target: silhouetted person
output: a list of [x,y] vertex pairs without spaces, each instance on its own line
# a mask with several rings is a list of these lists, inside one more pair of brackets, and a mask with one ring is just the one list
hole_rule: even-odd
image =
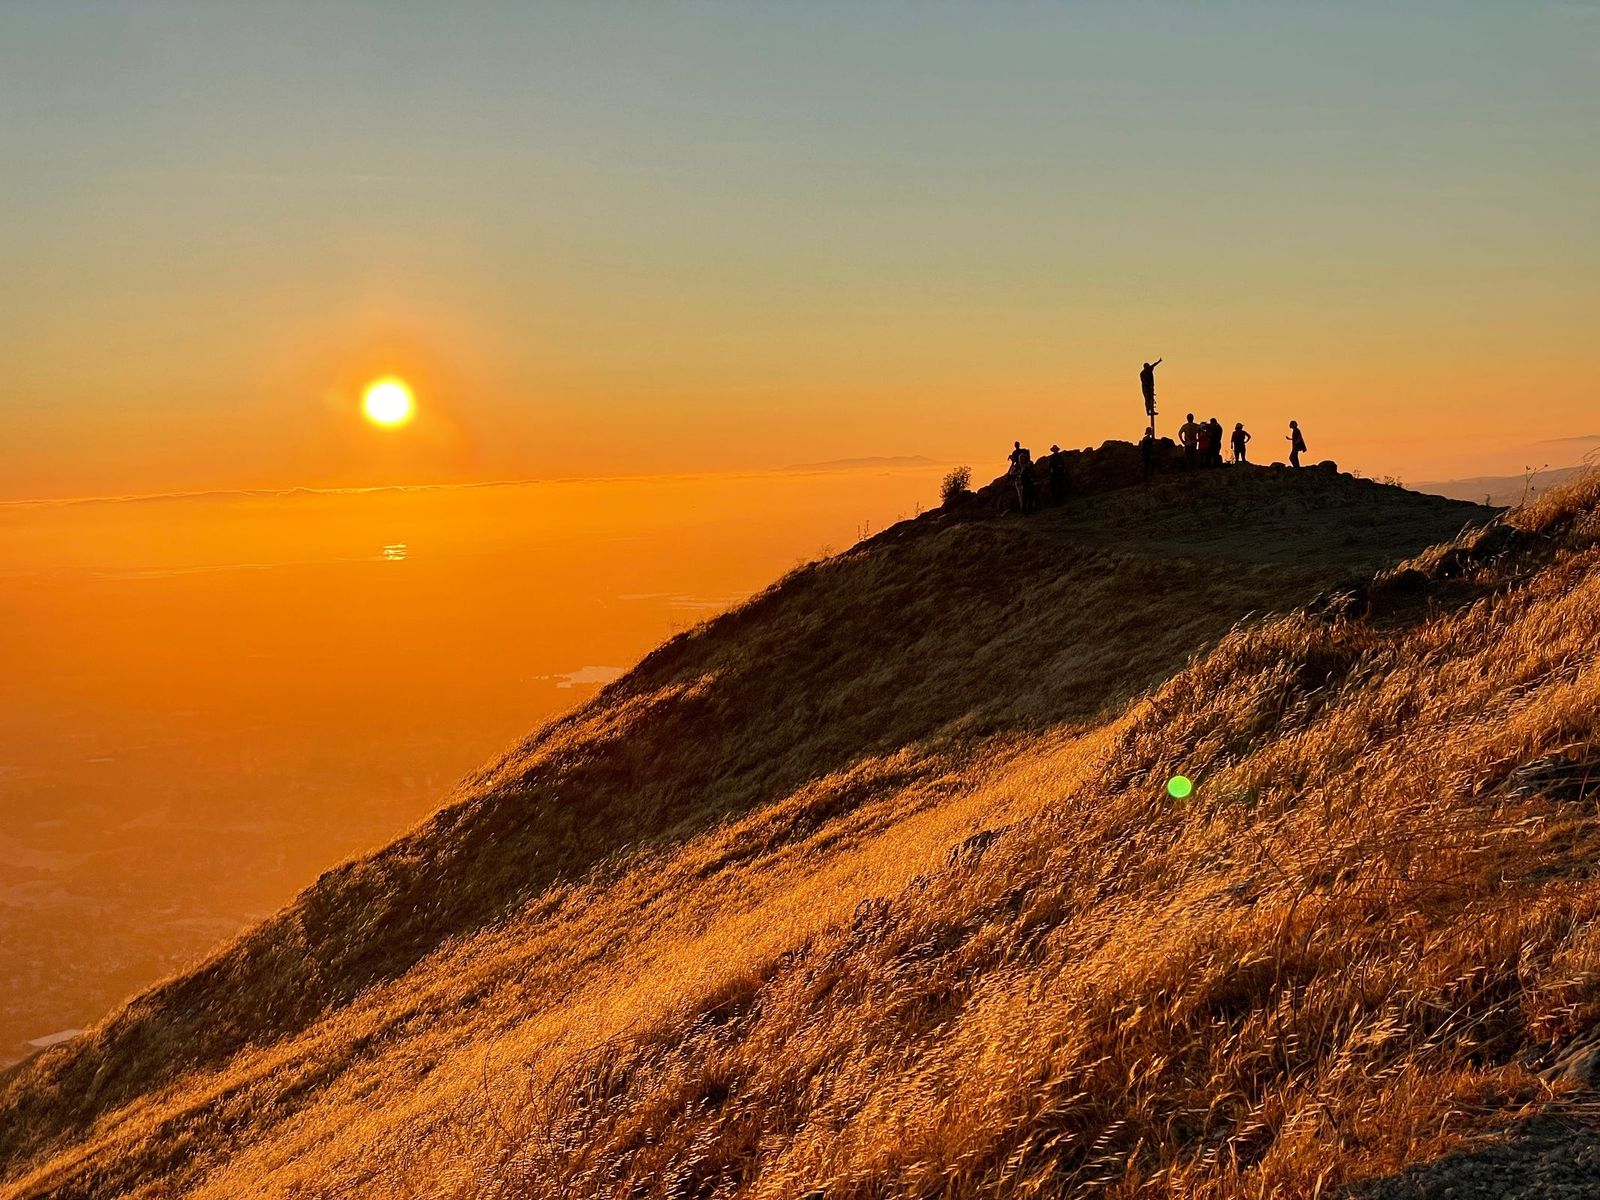
[[1209,431],[1208,443],[1211,457],[1211,465],[1220,469],[1223,465],[1224,430],[1221,422],[1214,416],[1208,421]]
[[1246,447],[1252,436],[1244,429],[1242,422],[1237,422],[1231,436],[1233,461],[1237,464],[1241,464],[1247,461]]
[[1156,439],[1152,429],[1147,429],[1139,445],[1143,478],[1147,483],[1154,469],[1156,450]]
[[1014,448],[1010,456],[1011,473],[1022,513],[1026,515],[1031,513],[1035,506],[1035,483],[1033,473],[1033,464],[1030,451],[1022,447],[1019,441],[1014,443]]
[[1020,508],[1024,515],[1029,515],[1037,509],[1037,487],[1033,467],[1031,460],[1024,463],[1016,479],[1016,483]]
[[1048,475],[1050,484],[1051,502],[1054,506],[1064,502],[1067,492],[1067,478],[1065,454],[1058,445],[1052,445],[1050,454],[1047,458]]
[[1140,373],[1140,382],[1150,429],[1154,432],[1154,418],[1157,414],[1155,404],[1154,368],[1163,360],[1159,358],[1153,362],[1144,363]]
[[1297,469],[1301,467],[1299,459],[1300,454],[1306,452],[1306,445],[1297,421],[1291,420],[1289,424],[1291,432],[1285,438],[1291,442],[1290,462],[1291,466]]
[[1179,430],[1180,441],[1183,447],[1186,465],[1191,468],[1195,467],[1201,442],[1202,427],[1194,421],[1194,413],[1189,413],[1186,418],[1186,422]]

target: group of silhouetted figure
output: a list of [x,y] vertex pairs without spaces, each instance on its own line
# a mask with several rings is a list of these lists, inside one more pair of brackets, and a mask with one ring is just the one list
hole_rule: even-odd
[[[1219,467],[1224,465],[1223,449],[1224,431],[1222,424],[1216,417],[1197,423],[1191,412],[1179,432],[1179,439],[1188,465],[1202,467]],[[1232,462],[1238,464],[1247,462],[1247,446],[1253,436],[1237,421],[1230,437]],[[1147,429],[1143,443],[1153,444],[1155,439],[1152,431]],[[1297,468],[1299,448],[1291,451],[1291,458]]]
[[[1183,448],[1186,462],[1191,466],[1218,467],[1223,466],[1223,424],[1214,416],[1198,424],[1193,413],[1189,413],[1179,432],[1179,443]],[[1153,448],[1155,441],[1155,401],[1154,370],[1163,360],[1159,358],[1153,362],[1145,362],[1140,373],[1140,382],[1148,424],[1142,444]],[[1233,463],[1247,463],[1247,446],[1253,436],[1237,421],[1230,437]],[[1291,445],[1289,457],[1290,465],[1298,469],[1301,465],[1299,457],[1307,448],[1297,420],[1289,420],[1289,433],[1284,437]],[[1150,455],[1147,451],[1145,458],[1148,464]]]
[[[1031,514],[1039,505],[1038,489],[1031,452],[1017,441],[1009,457],[1010,467],[1008,472],[1016,489],[1021,512]],[[1051,450],[1042,460],[1046,466],[1051,503],[1059,504],[1065,497],[1067,489],[1066,457],[1059,445],[1052,445]]]
[[[1185,464],[1191,469],[1218,468],[1224,466],[1224,442],[1230,445],[1232,464],[1246,464],[1252,435],[1238,421],[1226,438],[1223,424],[1215,416],[1199,423],[1192,412],[1178,431],[1178,443],[1182,450]],[[1139,446],[1146,481],[1156,468],[1157,452],[1154,370],[1163,360],[1159,358],[1153,362],[1146,362],[1140,372],[1140,381],[1148,425]],[[1016,489],[1019,505],[1025,515],[1039,507],[1038,485],[1031,452],[1017,441],[1010,455],[1009,475]],[[1066,457],[1060,446],[1053,446],[1045,459],[1051,502],[1060,503],[1067,491]],[[1295,469],[1301,468],[1300,456],[1308,450],[1297,420],[1290,420],[1285,440],[1290,443],[1289,464]]]

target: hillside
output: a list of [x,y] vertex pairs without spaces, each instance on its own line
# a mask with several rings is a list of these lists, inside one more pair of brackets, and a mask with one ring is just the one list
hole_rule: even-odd
[[[387,849],[329,872],[287,909],[197,968],[138,998],[79,1042],[43,1053],[0,1083],[0,1196],[798,1196],[1305,1193],[1430,1157],[1553,1089],[1535,1074],[1600,1019],[1600,899],[1589,788],[1600,648],[1596,488],[1556,496],[1482,533],[1488,511],[1321,471],[1249,470],[1160,477],[1151,486],[1084,495],[1026,520],[976,505],[930,514],[793,574],[743,607],[663,646],[612,687],[463,783],[436,817]],[[1188,802],[1170,801],[1161,785],[1180,768],[1199,782]]]

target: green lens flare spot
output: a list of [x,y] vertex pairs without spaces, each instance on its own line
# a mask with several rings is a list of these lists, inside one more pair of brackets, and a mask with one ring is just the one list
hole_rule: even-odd
[[1174,776],[1168,780],[1166,787],[1167,792],[1172,798],[1181,800],[1190,796],[1194,787],[1193,783],[1187,776],[1180,774]]

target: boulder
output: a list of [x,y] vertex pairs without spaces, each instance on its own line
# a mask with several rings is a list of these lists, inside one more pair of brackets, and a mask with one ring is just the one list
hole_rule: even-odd
[[1600,1085],[1600,1029],[1596,1029],[1581,1037],[1566,1047],[1551,1067],[1540,1073],[1542,1077],[1551,1083],[1571,1083],[1583,1088],[1593,1088]]

